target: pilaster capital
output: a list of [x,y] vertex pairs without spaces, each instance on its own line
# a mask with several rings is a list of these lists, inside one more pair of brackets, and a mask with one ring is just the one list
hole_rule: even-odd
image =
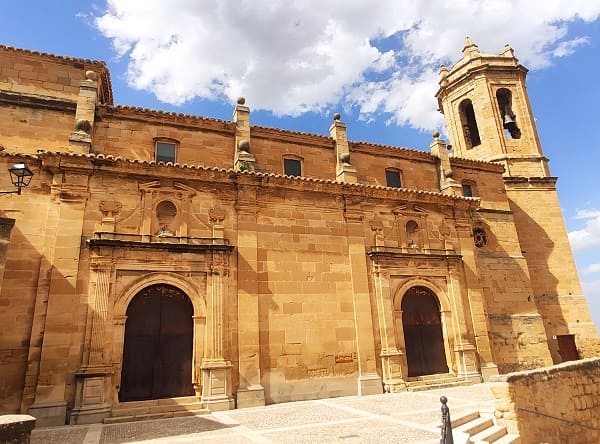
[[210,258],[210,262],[208,265],[208,270],[211,275],[215,275],[228,276],[230,271],[229,266],[229,254],[226,252],[213,252]]
[[112,259],[108,258],[93,258],[90,263],[90,267],[93,271],[98,272],[110,272],[112,265]]

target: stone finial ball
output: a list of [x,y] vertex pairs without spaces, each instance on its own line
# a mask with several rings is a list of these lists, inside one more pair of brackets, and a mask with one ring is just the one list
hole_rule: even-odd
[[238,148],[241,152],[242,151],[249,153],[250,151],[250,145],[249,141],[245,140],[243,140],[238,143]]
[[237,104],[242,105],[246,104],[245,103],[245,98],[241,96],[237,98]]
[[434,131],[432,135],[435,138],[439,138],[440,134],[439,131]]
[[333,114],[333,120],[335,121],[339,121],[341,118],[341,114],[336,112],[336,113]]
[[97,79],[97,75],[94,71],[90,70],[88,70],[87,72],[86,70],[85,76],[87,80],[96,81]]
[[92,128],[91,124],[88,120],[84,119],[78,119],[75,124],[75,128],[74,126],[75,131],[83,132],[89,134]]

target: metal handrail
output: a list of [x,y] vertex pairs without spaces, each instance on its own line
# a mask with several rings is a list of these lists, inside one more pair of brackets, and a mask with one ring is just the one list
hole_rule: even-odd
[[526,412],[535,414],[553,419],[567,423],[573,425],[585,428],[596,431],[600,431],[600,428],[595,427],[575,422],[543,413],[536,411],[531,410],[518,407],[517,410],[524,411]]

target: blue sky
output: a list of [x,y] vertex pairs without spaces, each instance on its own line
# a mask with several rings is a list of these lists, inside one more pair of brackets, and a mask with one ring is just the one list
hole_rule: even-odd
[[469,34],[483,52],[499,53],[508,41],[521,62],[529,68],[528,89],[544,152],[550,159],[551,174],[558,176],[559,196],[585,291],[596,324],[600,326],[600,197],[598,191],[599,136],[595,133],[600,95],[597,80],[600,64],[600,2],[584,0],[485,0],[381,0],[375,4],[367,0],[285,0],[144,0],[77,1],[73,0],[6,1],[1,2],[0,44],[70,56],[106,61],[110,70],[116,103],[230,119],[236,96],[246,96],[253,124],[326,134],[333,112],[341,112],[351,140],[360,140],[427,150],[433,129],[443,129],[443,120],[436,110],[435,93],[439,63],[449,64],[460,58],[464,37]]

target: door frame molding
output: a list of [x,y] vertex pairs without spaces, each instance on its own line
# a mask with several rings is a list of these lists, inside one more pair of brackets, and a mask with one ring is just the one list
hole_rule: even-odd
[[[392,304],[394,313],[395,331],[401,345],[403,353],[406,354],[406,346],[404,336],[404,328],[402,318],[402,300],[410,289],[414,287],[423,287],[429,290],[437,299],[440,305],[440,316],[442,332],[443,344],[445,352],[446,362],[449,372],[453,372],[454,363],[452,357],[451,343],[456,329],[455,322],[450,301],[446,292],[431,281],[421,278],[410,279],[397,288],[393,295]],[[406,379],[408,376],[408,365],[407,360],[403,360],[407,368],[402,372]],[[399,316],[395,315],[399,312]]]
[[189,279],[176,273],[162,272],[154,272],[143,275],[125,287],[115,299],[113,310],[114,343],[115,345],[113,366],[114,370],[113,399],[113,406],[119,406],[118,395],[120,388],[124,348],[126,316],[126,311],[132,299],[142,290],[147,287],[158,284],[170,285],[179,289],[190,299],[193,307],[193,329],[192,382],[197,396],[201,396],[201,366],[204,355],[204,344],[206,321],[206,303],[205,294]]

